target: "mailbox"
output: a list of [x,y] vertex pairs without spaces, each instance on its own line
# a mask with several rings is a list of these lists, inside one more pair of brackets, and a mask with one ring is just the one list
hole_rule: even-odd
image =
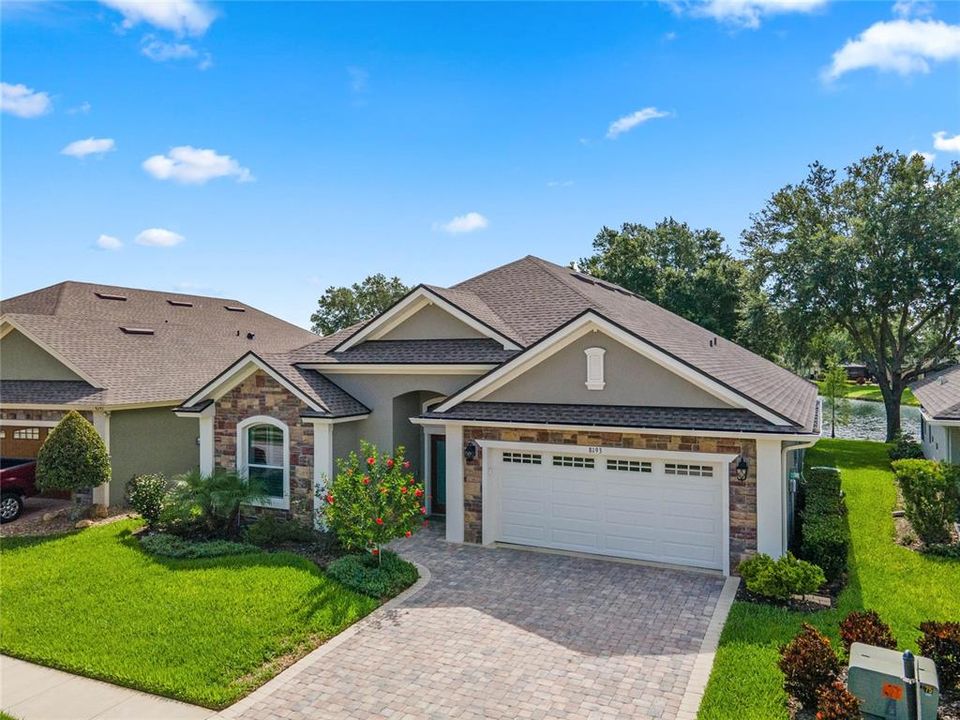
[[939,697],[938,679],[933,661],[927,658],[914,656],[908,651],[904,653],[854,642],[851,647],[847,681],[849,691],[861,701],[861,711],[865,718],[877,718],[885,720],[936,720]]

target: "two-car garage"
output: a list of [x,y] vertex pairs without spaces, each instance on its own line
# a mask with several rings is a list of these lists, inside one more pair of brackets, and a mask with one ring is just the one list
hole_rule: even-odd
[[618,455],[613,448],[565,449],[561,446],[555,450],[491,448],[487,497],[495,502],[495,516],[488,525],[497,542],[581,552],[720,570],[724,569],[726,465],[714,459]]

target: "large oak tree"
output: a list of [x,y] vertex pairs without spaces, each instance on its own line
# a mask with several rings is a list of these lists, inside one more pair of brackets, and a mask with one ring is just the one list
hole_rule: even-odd
[[318,309],[311,315],[312,331],[322,335],[328,335],[358,322],[370,319],[383,312],[408,293],[410,289],[398,277],[388,278],[382,274],[376,274],[348,287],[328,287],[318,302]]
[[794,331],[843,329],[878,382],[886,408],[888,441],[901,431],[900,402],[905,386],[924,372],[956,357],[960,333],[960,163],[954,162],[948,170],[937,171],[917,156],[879,149],[850,166],[841,174],[815,162],[803,182],[777,190],[743,236],[743,248],[788,328]]

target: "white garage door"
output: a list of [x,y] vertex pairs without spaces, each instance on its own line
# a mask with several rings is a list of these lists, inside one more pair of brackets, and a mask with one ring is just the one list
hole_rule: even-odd
[[502,451],[495,463],[495,478],[499,501],[499,540],[505,542],[716,569],[722,569],[722,478],[720,464],[687,463],[606,456],[564,455],[559,453]]

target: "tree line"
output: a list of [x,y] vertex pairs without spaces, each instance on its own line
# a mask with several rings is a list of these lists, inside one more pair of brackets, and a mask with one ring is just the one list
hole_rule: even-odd
[[[570,264],[591,275],[622,286],[801,375],[814,376],[835,361],[864,363],[879,385],[886,409],[888,441],[900,433],[900,400],[907,385],[927,371],[957,361],[960,342],[960,161],[938,171],[918,156],[878,149],[839,172],[815,162],[804,179],[775,191],[741,234],[739,252],[734,253],[720,232],[710,228],[698,229],[669,216],[651,226],[627,221],[618,228],[602,227],[593,240],[591,253]],[[377,315],[410,290],[401,280],[379,274],[348,287],[327,288],[311,318],[314,331],[325,335]]]

